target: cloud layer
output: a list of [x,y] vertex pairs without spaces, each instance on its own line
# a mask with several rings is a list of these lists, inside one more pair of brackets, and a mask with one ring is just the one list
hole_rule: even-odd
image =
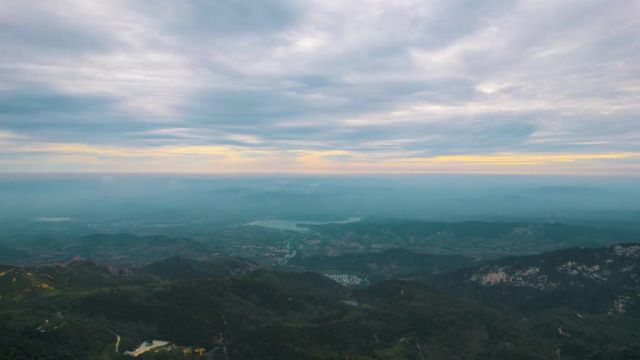
[[226,0],[0,1],[0,169],[4,172],[280,172],[297,173],[402,172],[640,174],[640,1],[505,1],[399,0],[395,1],[271,0],[249,2]]

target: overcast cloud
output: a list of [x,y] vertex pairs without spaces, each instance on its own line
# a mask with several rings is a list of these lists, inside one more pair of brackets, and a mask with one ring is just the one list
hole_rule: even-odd
[[357,1],[331,0],[287,1],[182,0],[176,1],[0,0],[0,171],[7,172],[329,172],[487,172],[640,174],[640,1],[474,1],[432,0]]

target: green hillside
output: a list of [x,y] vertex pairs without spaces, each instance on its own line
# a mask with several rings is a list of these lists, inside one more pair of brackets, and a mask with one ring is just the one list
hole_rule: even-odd
[[[628,244],[596,249],[572,249],[533,256],[513,257],[439,275],[434,280],[439,288],[420,281],[385,280],[366,287],[345,287],[318,273],[274,271],[256,267],[246,260],[223,256],[219,260],[199,261],[174,257],[139,268],[111,268],[84,261],[61,266],[30,268],[2,267],[0,322],[0,359],[125,359],[123,353],[150,339],[169,341],[173,345],[161,351],[145,353],[143,359],[174,359],[197,358],[193,351],[200,348],[209,358],[226,359],[575,359],[632,359],[640,356],[640,319],[631,301],[627,312],[605,312],[600,307],[599,298],[584,297],[584,292],[618,291],[614,296],[636,286],[637,245]],[[515,277],[499,286],[488,286],[476,280],[497,268],[512,274],[527,268],[539,264],[546,283],[557,282],[564,292],[548,295],[541,282],[522,286]],[[552,278],[549,272],[568,262],[593,267],[596,263],[608,265],[609,276],[602,279],[595,277],[572,282],[571,277],[584,278],[586,274],[565,273]],[[504,287],[515,287],[508,297],[504,297]],[[394,255],[402,254],[411,259],[413,255],[403,250]]]

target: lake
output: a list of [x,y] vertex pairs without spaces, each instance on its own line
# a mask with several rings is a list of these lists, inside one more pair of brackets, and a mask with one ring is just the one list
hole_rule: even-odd
[[342,224],[347,223],[358,222],[363,218],[359,217],[350,217],[344,220],[334,221],[317,221],[295,220],[273,219],[262,219],[251,222],[246,225],[259,226],[276,229],[303,232],[309,231],[309,229],[298,225],[312,225],[335,224]]

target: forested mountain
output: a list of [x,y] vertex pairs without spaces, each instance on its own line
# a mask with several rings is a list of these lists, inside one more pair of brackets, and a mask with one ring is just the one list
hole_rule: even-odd
[[537,255],[508,257],[487,263],[480,266],[455,271],[439,276],[438,281],[443,287],[507,306],[514,307],[521,311],[529,313],[544,309],[564,307],[595,313],[624,314],[640,312],[640,244],[617,244],[608,247],[598,248],[570,248]]
[[[276,271],[262,268],[247,260],[225,256],[204,260],[173,257],[141,267],[115,267],[80,261],[54,266],[28,267],[2,266],[0,274],[0,357],[10,359],[33,358],[110,359],[127,358],[123,353],[150,339],[164,340],[172,345],[141,355],[146,359],[180,359],[206,357],[217,359],[442,359],[633,359],[640,356],[640,319],[637,309],[639,244],[621,244],[597,249],[576,248],[530,256],[516,256],[437,274],[422,280],[382,280],[367,286],[345,287],[320,274],[306,271]],[[321,258],[307,264],[321,272],[326,264],[346,270],[360,270],[375,261],[389,264],[406,258],[405,264],[419,266],[424,259],[428,268],[439,260],[449,260],[454,269],[468,262],[464,257],[447,258],[431,257],[402,250],[382,253],[334,259]],[[438,263],[439,271],[445,271],[444,263]]]

